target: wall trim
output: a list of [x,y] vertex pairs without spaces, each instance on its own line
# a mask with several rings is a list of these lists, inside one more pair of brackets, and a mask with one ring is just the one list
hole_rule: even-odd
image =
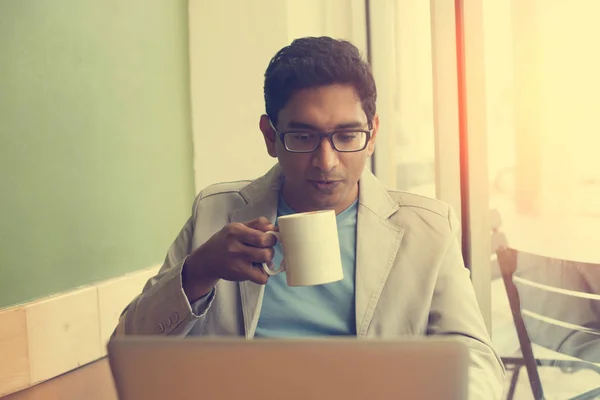
[[30,302],[0,309],[0,390],[0,397],[22,390],[102,358],[106,355],[106,345],[118,321],[119,315],[128,303],[140,293],[147,280],[158,273],[160,264],[107,280],[44,297]]

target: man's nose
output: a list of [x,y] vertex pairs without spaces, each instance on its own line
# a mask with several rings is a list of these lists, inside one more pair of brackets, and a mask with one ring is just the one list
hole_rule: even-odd
[[313,165],[319,169],[324,172],[329,172],[337,166],[339,162],[338,156],[338,152],[333,148],[329,138],[323,138],[318,148],[313,152],[313,156],[312,161]]

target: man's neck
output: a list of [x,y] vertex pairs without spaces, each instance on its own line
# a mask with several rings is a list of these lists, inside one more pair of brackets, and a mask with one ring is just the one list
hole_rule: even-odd
[[357,183],[355,187],[343,201],[330,207],[321,207],[317,205],[302,202],[302,196],[294,193],[285,182],[281,190],[281,195],[288,206],[297,213],[316,211],[327,209],[335,210],[336,216],[349,208],[358,198],[359,190],[359,184]]

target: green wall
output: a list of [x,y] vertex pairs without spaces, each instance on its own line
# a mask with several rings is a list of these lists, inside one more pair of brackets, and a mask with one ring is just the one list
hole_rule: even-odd
[[168,247],[189,215],[194,194],[191,137],[188,60],[187,0],[0,0],[0,308],[161,263]]

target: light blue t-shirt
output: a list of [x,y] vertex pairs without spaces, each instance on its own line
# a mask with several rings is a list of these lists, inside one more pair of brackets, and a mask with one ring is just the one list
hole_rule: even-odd
[[[285,272],[269,278],[265,288],[264,297],[255,336],[260,337],[295,337],[345,335],[356,335],[355,310],[355,270],[356,248],[356,233],[358,200],[347,209],[336,216],[344,276],[343,280],[322,285],[303,287],[287,287]],[[278,217],[296,213],[281,197],[278,208]],[[280,265],[282,258],[281,248],[279,243],[274,248],[275,252],[273,262],[276,267]]]

